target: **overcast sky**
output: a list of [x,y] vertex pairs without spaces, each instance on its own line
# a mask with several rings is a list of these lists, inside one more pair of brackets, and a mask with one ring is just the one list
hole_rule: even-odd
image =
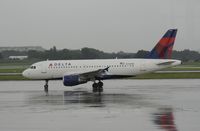
[[151,50],[156,43],[169,28],[178,28],[178,33],[174,49],[179,50],[187,49],[200,50],[200,0],[0,0],[0,46],[27,46],[38,45],[48,49],[55,45],[58,48],[79,49],[85,47],[89,47],[103,50],[107,52],[118,51],[135,52],[140,49]]

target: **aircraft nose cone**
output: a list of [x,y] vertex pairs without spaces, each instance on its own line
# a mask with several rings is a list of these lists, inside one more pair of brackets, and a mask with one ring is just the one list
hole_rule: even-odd
[[22,72],[22,74],[24,77],[28,77],[28,73],[26,69],[25,71]]

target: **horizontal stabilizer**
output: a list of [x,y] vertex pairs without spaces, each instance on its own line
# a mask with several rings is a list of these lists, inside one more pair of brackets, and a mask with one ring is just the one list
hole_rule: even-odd
[[156,64],[160,66],[161,65],[170,65],[176,61],[166,61],[168,62],[163,62]]

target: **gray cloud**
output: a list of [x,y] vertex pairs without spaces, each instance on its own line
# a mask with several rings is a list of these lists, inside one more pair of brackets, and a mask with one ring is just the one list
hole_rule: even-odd
[[0,0],[0,46],[11,46],[34,45],[40,45],[46,48],[49,48],[55,45],[60,48],[78,49],[84,47],[91,47],[107,51],[123,51],[134,52],[140,49],[151,50],[163,34],[169,28],[173,28],[175,27],[179,29],[175,49],[179,50],[187,48],[188,49],[200,49],[199,43],[200,39],[199,35],[200,29],[200,2],[196,0],[170,0],[166,1],[162,0],[152,0],[150,1],[142,0],[68,0]]

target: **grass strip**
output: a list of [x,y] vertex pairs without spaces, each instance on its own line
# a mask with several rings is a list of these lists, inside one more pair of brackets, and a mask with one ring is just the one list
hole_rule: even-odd
[[13,80],[29,80],[21,75],[0,75],[0,81]]
[[176,67],[174,68],[167,68],[162,70],[165,71],[200,71],[200,67],[194,68],[185,67],[181,68]]
[[21,73],[26,69],[22,68],[18,68],[14,69],[0,69],[0,73]]
[[135,76],[137,77],[133,77],[133,79],[200,79],[200,72],[191,72],[193,73],[189,72],[184,73],[186,72],[182,73],[151,73]]

